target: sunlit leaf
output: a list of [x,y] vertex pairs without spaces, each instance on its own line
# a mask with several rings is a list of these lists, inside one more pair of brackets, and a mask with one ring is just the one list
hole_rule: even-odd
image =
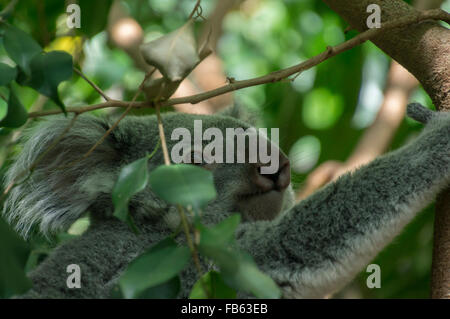
[[68,234],[73,235],[80,235],[84,233],[89,227],[90,225],[90,219],[87,217],[84,217],[77,219],[70,227],[67,231]]
[[8,107],[6,116],[0,121],[0,127],[8,127],[13,128],[22,126],[28,120],[28,115],[27,111],[22,104],[16,95],[12,87],[10,87],[10,92],[8,102]]
[[42,52],[42,49],[38,43],[29,35],[25,32],[19,29],[9,25],[3,25],[4,31],[3,41],[4,47],[8,55],[16,64],[20,66],[23,71],[28,75],[30,75],[30,63],[34,56]]
[[[189,298],[192,299],[204,299],[208,298],[219,299],[232,299],[236,298],[236,291],[228,286],[227,286],[222,277],[221,274],[215,271],[210,271],[204,275],[196,282],[191,291]],[[204,290],[207,289],[207,292]]]
[[24,269],[28,258],[29,249],[26,243],[15,233],[11,229],[3,219],[0,219],[0,298],[6,298],[26,292],[31,286],[30,280],[26,277]]
[[178,29],[168,34],[141,46],[141,52],[147,63],[158,68],[161,73],[168,79],[171,81],[180,81],[186,77],[200,61],[200,60],[197,50],[197,45],[193,34],[192,25],[192,20],[189,20],[188,22]]
[[172,238],[167,238],[154,246],[148,251],[137,258],[129,265],[126,271],[120,279],[119,282],[121,289],[125,298],[137,298],[142,293],[149,288],[154,287],[165,282],[174,277],[182,270],[183,270],[189,261],[191,255],[189,249],[185,246],[179,246]]
[[148,157],[144,157],[133,162],[123,167],[120,172],[117,180],[112,192],[112,198],[115,209],[113,215],[123,221],[127,221],[128,211],[128,203],[132,196],[146,188],[148,180]]
[[343,111],[343,104],[340,96],[332,94],[328,89],[322,88],[317,88],[307,94],[304,100],[302,111],[303,120],[306,126],[313,129],[326,129],[332,127],[339,119]]
[[170,204],[179,204],[185,207],[190,205],[195,209],[199,209],[203,207],[217,196],[214,184],[212,173],[204,169],[193,165],[183,164],[178,164],[174,165],[164,165],[158,167],[150,173],[149,182],[152,189],[155,194]]
[[0,63],[0,86],[3,86],[8,84],[16,78],[17,72],[16,68],[10,66],[3,63]]
[[60,51],[64,51],[68,53],[73,56],[77,56],[80,52],[82,48],[83,40],[83,38],[79,36],[62,36],[55,39],[46,47],[43,49],[47,52],[56,51],[54,50]]
[[[6,90],[2,90],[2,92],[0,92],[2,95],[0,98],[0,122],[7,114],[8,110],[8,106],[9,92]],[[2,127],[0,127],[0,136],[4,134],[3,133],[2,131],[6,129]]]

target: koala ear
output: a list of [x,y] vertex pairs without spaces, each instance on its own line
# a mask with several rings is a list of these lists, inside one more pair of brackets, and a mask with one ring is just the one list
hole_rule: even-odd
[[229,106],[217,113],[219,115],[231,117],[240,120],[249,124],[253,126],[259,126],[261,120],[257,112],[253,111],[246,107],[241,104],[236,103],[231,106]]
[[[111,206],[109,197],[115,180],[118,155],[114,148],[114,139],[111,135],[86,158],[82,160],[81,156],[89,150],[104,134],[108,128],[108,124],[104,119],[81,115],[76,120],[70,129],[53,148],[49,148],[52,144],[66,130],[72,118],[57,117],[50,120],[46,120],[25,132],[24,136],[25,142],[23,150],[9,169],[5,179],[5,185],[9,185],[13,181],[19,184],[10,191],[5,202],[3,213],[6,218],[22,236],[26,237],[32,228],[38,226],[44,235],[67,229],[77,219],[95,202],[106,196],[109,200],[107,205]],[[30,176],[22,182],[29,172],[30,167],[40,157],[42,157]]]

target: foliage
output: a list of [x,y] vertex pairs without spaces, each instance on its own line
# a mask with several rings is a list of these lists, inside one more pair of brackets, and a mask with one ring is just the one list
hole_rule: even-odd
[[25,242],[21,239],[12,231],[4,220],[0,218],[0,297],[8,297],[25,292],[31,287],[31,282],[25,275],[25,267],[29,252],[29,250]]
[[126,298],[136,298],[141,293],[148,289],[164,283],[175,277],[188,264],[190,257],[190,250],[185,246],[178,246],[176,242],[170,237],[156,244],[147,252],[141,255],[130,264],[126,272],[121,276],[120,283],[121,290]]
[[[209,277],[202,277],[200,281],[206,280],[207,286],[203,292],[197,291],[205,286],[200,282],[196,287],[193,295],[203,295],[220,297],[223,293],[230,296],[231,287],[251,293],[257,297],[268,298],[276,298],[280,296],[279,290],[272,279],[260,272],[250,256],[239,251],[234,244],[234,232],[240,221],[239,215],[234,215],[209,229],[201,224],[201,209],[216,196],[211,172],[192,165],[178,164],[159,166],[148,175],[149,183],[154,193],[170,204],[180,205],[180,213],[184,214],[182,206],[189,210],[194,209],[196,222],[195,227],[199,235],[198,251],[201,255],[214,261],[220,267],[220,274],[212,275],[216,280]],[[120,279],[120,288],[125,298],[133,298],[140,297],[142,293],[151,288],[157,294],[155,289],[166,291],[168,287],[164,283],[168,284],[186,265],[190,258],[190,252],[188,247],[179,245],[171,238],[166,238],[134,261]],[[140,188],[147,183],[142,179],[147,177],[146,169],[142,164],[146,165],[147,156],[123,168],[117,185],[124,186],[126,178],[134,177]],[[116,210],[123,207],[122,201],[116,205]],[[215,291],[215,295],[210,294]],[[221,280],[229,285],[224,284]]]
[[150,173],[150,185],[155,194],[170,204],[181,205],[186,207],[191,206],[195,210],[199,210],[216,197],[216,193],[211,172],[192,165],[179,164],[168,166],[160,166]]
[[[18,70],[16,78],[10,78],[10,82],[5,84],[9,84],[12,80],[16,80],[18,84],[29,86],[44,95],[49,97],[65,112],[64,105],[60,99],[58,94],[57,87],[61,82],[70,78],[72,74],[72,58],[68,53],[61,51],[56,51],[44,52],[37,42],[25,32],[15,27],[8,25],[2,25],[3,42],[4,47],[10,59],[15,62]],[[14,113],[12,108],[8,113]]]
[[140,191],[144,190],[148,182],[148,158],[144,157],[129,164],[122,168],[112,193],[112,198],[115,209],[113,215],[123,221],[128,222],[131,228],[134,229],[135,227],[132,221],[131,216],[128,212],[128,202],[132,196]]
[[[85,72],[93,81],[106,90],[117,91],[127,100],[133,95],[143,76],[124,52],[107,45],[106,26],[111,1],[78,1],[83,13],[82,28],[70,34],[65,28],[64,2],[59,0],[41,2],[40,15],[28,15],[29,4],[21,0],[6,22],[0,22],[0,93],[6,100],[0,99],[0,176],[4,173],[18,147],[10,143],[13,133],[26,123],[28,112],[41,94],[50,98],[42,108],[65,110],[65,105],[81,105],[97,103],[100,99],[93,89],[81,79],[72,77],[72,65],[82,64]],[[282,135],[281,147],[288,152],[296,145],[302,147],[293,163],[310,161],[293,176],[296,187],[302,183],[312,168],[329,159],[345,160],[353,149],[361,133],[373,120],[385,81],[388,60],[377,48],[368,43],[337,56],[303,73],[293,82],[252,87],[235,93],[235,99],[261,114],[266,127],[279,127]],[[200,237],[194,244],[201,256],[215,263],[216,270],[205,273],[192,289],[190,298],[234,298],[238,290],[260,297],[275,298],[280,296],[279,290],[271,279],[259,271],[249,256],[235,248],[234,232],[240,221],[238,215],[232,215],[217,226],[207,227],[201,223],[201,209],[216,196],[210,172],[188,165],[162,166],[148,172],[148,155],[124,167],[116,183],[112,196],[116,217],[126,222],[137,232],[128,212],[128,203],[131,197],[149,185],[157,195],[169,203],[179,205],[180,213],[187,214],[194,227],[189,230]],[[262,0],[249,2],[238,10],[231,11],[225,18],[223,34],[219,42],[218,53],[224,62],[226,73],[230,78],[243,79],[261,75],[294,64],[322,51],[328,45],[335,45],[352,36],[343,32],[347,26],[320,1]],[[165,77],[161,81],[149,83],[146,92],[160,91],[159,98],[167,98],[207,54],[206,44],[197,45],[198,25],[185,19],[192,9],[192,1],[131,0],[126,3],[129,13],[142,25],[149,43],[143,54],[149,64],[157,67]],[[400,298],[407,297],[428,297],[433,218],[429,207],[397,240],[380,254],[374,262],[382,266],[382,289],[369,290],[364,283],[367,275],[364,271],[350,286],[349,291],[355,291],[358,297]],[[137,298],[175,297],[180,288],[179,272],[191,261],[192,247],[188,247],[177,233],[153,246],[130,265],[116,288],[114,297]],[[43,238],[34,238],[28,247],[12,233],[6,224],[0,219],[0,298],[25,291],[29,283],[23,274],[43,260],[53,247]],[[396,136],[392,148],[399,147],[420,128],[412,122],[404,121]],[[431,102],[422,89],[418,89],[412,97],[431,107]],[[87,39],[83,45],[81,60],[77,60],[73,49],[83,36]],[[213,10],[215,0],[204,0],[202,5],[205,17]],[[371,88],[371,94],[365,96],[359,88]],[[175,58],[167,60],[167,52],[174,53]],[[169,51],[180,46],[187,49]],[[146,94],[149,100],[157,97]]]

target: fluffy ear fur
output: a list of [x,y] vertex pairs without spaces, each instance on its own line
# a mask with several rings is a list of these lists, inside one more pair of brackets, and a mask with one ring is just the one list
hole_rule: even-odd
[[[14,181],[19,184],[9,192],[2,212],[6,218],[22,236],[26,237],[34,227],[38,227],[44,235],[65,229],[85,212],[93,203],[104,202],[102,207],[111,207],[110,194],[115,181],[116,172],[111,170],[120,165],[114,165],[113,161],[119,161],[119,157],[114,148],[114,137],[110,136],[85,159],[81,161],[81,156],[91,148],[98,139],[102,137],[108,128],[106,120],[90,116],[81,115],[75,122],[73,126],[64,136],[55,147],[48,150],[53,141],[57,139],[70,123],[72,117],[66,118],[58,116],[50,120],[43,121],[27,131],[24,135],[26,142],[22,151],[6,175],[5,186]],[[31,166],[43,152],[47,152],[34,170],[29,178],[22,182]]]

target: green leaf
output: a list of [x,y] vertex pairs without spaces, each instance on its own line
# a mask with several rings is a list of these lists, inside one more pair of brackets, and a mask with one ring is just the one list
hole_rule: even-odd
[[9,57],[28,75],[31,73],[30,66],[31,61],[35,55],[36,55],[43,51],[39,44],[29,35],[25,32],[19,29],[9,25],[3,25],[4,31],[3,41],[4,47]]
[[42,255],[43,254],[39,251],[32,250],[30,253],[25,266],[24,269],[24,270],[26,273],[36,268]]
[[[8,97],[3,94],[3,97],[0,97],[0,121],[7,115],[8,109],[8,102],[9,94],[8,92]],[[5,132],[2,132],[6,129],[0,127],[0,137],[2,134],[3,136]]]
[[206,245],[219,246],[226,246],[230,244],[234,241],[235,237],[235,231],[240,222],[241,218],[240,214],[234,214],[221,222],[209,228],[199,224],[195,226],[200,230],[200,244],[204,246]]
[[29,249],[25,242],[13,231],[11,229],[3,219],[0,219],[0,298],[8,298],[12,296],[26,292],[31,286],[30,280],[26,277],[24,269],[29,255]]
[[237,251],[236,251],[230,247],[218,246],[212,244],[206,245],[208,244],[200,244],[198,247],[200,254],[210,258],[219,266],[222,272],[231,273],[236,273],[239,269],[239,260],[236,256]]
[[222,270],[226,270],[229,272],[234,272],[238,270],[239,266],[239,260],[234,257],[235,251],[231,248],[235,242],[235,231],[240,221],[240,215],[234,214],[223,221],[209,228],[197,223],[196,227],[200,232],[200,240],[198,248],[200,253],[211,258],[220,266]]
[[23,84],[33,88],[42,94],[50,98],[65,112],[65,108],[64,105],[60,99],[57,88],[61,82],[67,80],[72,76],[73,68],[72,56],[64,51],[49,51],[51,52],[38,54],[33,57],[30,63],[31,77],[24,82]]
[[258,298],[271,299],[280,298],[281,292],[277,285],[270,277],[259,270],[250,255],[242,252],[233,255],[238,261],[239,265],[237,271],[229,271],[226,269],[222,270],[222,275],[226,283],[232,287],[252,294]]
[[[189,299],[204,299],[208,298],[219,299],[232,299],[236,298],[236,291],[228,286],[227,286],[222,277],[221,274],[215,271],[209,271],[198,280],[193,287],[190,294]],[[205,287],[208,291],[208,296],[205,292]]]
[[8,65],[4,64],[5,63],[0,63],[0,86],[4,86],[8,84],[13,81],[16,77],[17,73],[17,69]]
[[[163,283],[147,289],[140,293],[138,295],[136,298],[141,299],[173,299],[177,298],[180,290],[181,284],[179,276],[176,276],[171,279]],[[109,298],[112,299],[123,299],[124,297],[119,285],[116,285],[111,291]]]
[[179,276],[175,276],[175,277],[166,282],[150,288],[139,294],[138,298],[143,299],[173,299],[177,298],[181,285]]
[[212,245],[199,245],[199,251],[201,254],[210,258],[219,266],[223,278],[230,287],[250,293],[259,298],[279,298],[281,295],[281,291],[270,277],[261,272],[250,256],[240,251],[234,249],[221,247],[216,247]]
[[233,215],[215,226],[208,228],[198,224],[197,227],[200,231],[200,240],[198,249],[201,254],[210,258],[220,267],[222,277],[228,285],[236,289],[250,293],[259,298],[279,298],[281,294],[280,290],[272,279],[260,271],[251,256],[235,248],[235,231],[240,221],[240,215]]
[[16,95],[12,87],[10,87],[10,90],[8,102],[8,107],[6,116],[0,121],[0,127],[8,127],[13,128],[22,126],[28,120],[28,115],[27,111],[22,104]]
[[113,215],[123,221],[127,221],[128,213],[128,203],[132,196],[145,189],[148,181],[148,156],[137,160],[125,166],[121,169],[120,173],[112,192],[112,198],[115,209]]
[[104,30],[107,24],[108,16],[112,0],[103,0],[99,1],[85,0],[78,0],[78,4],[80,5],[81,13],[81,28],[76,30],[85,34],[89,37],[92,37],[96,34]]
[[147,63],[158,68],[165,78],[175,82],[183,80],[195,67],[200,62],[200,58],[197,50],[197,46],[192,27],[192,20],[189,20],[188,22],[178,29],[153,41],[142,45],[141,48],[141,52]]
[[195,209],[199,209],[203,207],[210,201],[214,199],[217,195],[214,185],[212,173],[204,169],[193,165],[180,164],[174,165],[164,165],[158,167],[150,173],[149,182],[152,189],[155,194],[170,204],[179,204],[185,207],[191,206]]
[[109,299],[123,299],[124,297],[119,285],[115,285],[111,290],[109,295]]
[[154,287],[165,282],[174,277],[182,270],[183,270],[189,261],[191,256],[189,249],[185,246],[180,246],[171,238],[167,238],[154,246],[148,251],[137,258],[131,263],[126,271],[122,276],[119,281],[120,286],[125,298],[137,298],[142,293],[149,288]]

